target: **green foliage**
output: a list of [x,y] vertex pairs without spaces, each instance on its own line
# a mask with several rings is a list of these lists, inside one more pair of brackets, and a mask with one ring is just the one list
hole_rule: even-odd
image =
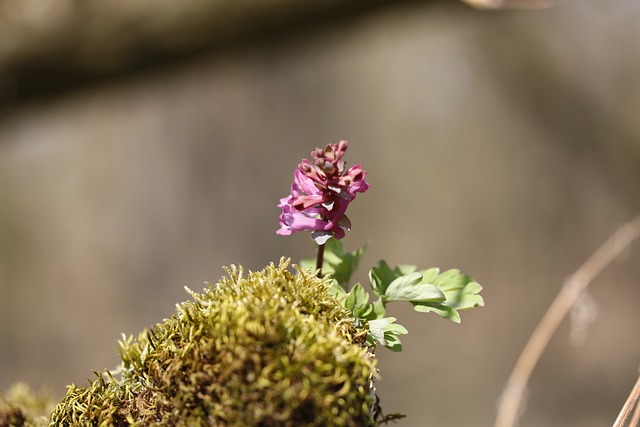
[[374,295],[379,298],[370,303],[370,296],[361,284],[357,283],[348,293],[337,285],[347,286],[344,282],[349,280],[351,274],[355,269],[364,251],[364,247],[352,253],[345,252],[340,241],[330,238],[325,249],[325,257],[333,260],[330,267],[322,271],[333,277],[335,270],[334,266],[339,264],[341,272],[349,272],[348,276],[340,273],[340,280],[335,279],[332,293],[343,302],[344,307],[351,313],[357,325],[367,329],[367,343],[371,346],[381,345],[395,351],[403,349],[398,335],[408,334],[403,326],[395,323],[396,317],[385,317],[387,303],[402,301],[411,303],[417,312],[433,312],[448,320],[459,323],[460,317],[459,310],[482,306],[484,302],[479,293],[483,288],[468,276],[455,269],[449,270],[441,274],[438,268],[417,271],[417,267],[410,265],[401,265],[391,268],[383,259],[369,271],[370,285]]
[[409,333],[402,325],[394,324],[397,318],[393,317],[385,318],[375,319],[368,322],[369,326],[368,343],[371,345],[379,344],[388,348],[393,351],[401,351],[402,347],[398,335],[403,335]]
[[416,266],[406,265],[399,265],[392,270],[384,260],[380,260],[378,264],[370,270],[369,275],[370,282],[375,295],[382,296],[386,294],[387,287],[396,279],[408,274],[412,273],[416,270]]
[[421,283],[431,283],[443,293],[445,297],[445,301],[413,301],[415,311],[424,312],[433,312],[445,318],[453,321],[459,323],[461,319],[458,311],[475,307],[479,307],[484,305],[483,298],[478,294],[483,288],[471,278],[456,269],[452,269],[440,274],[438,268],[432,268],[421,272],[422,276]]
[[[346,288],[354,271],[356,270],[363,255],[366,249],[366,245],[351,252],[345,252],[344,248],[340,240],[331,237],[325,244],[324,261],[322,270],[324,274],[331,274],[333,278],[337,281],[340,286]],[[301,261],[302,268],[315,268],[315,260],[306,259]]]
[[357,283],[347,295],[344,304],[345,308],[351,312],[353,312],[357,309],[366,306],[369,300],[369,295],[361,284]]
[[55,404],[49,392],[43,391],[39,393],[34,393],[25,383],[16,383],[10,387],[6,394],[0,393],[0,427],[43,427],[48,425],[48,416]]
[[375,374],[375,361],[366,346],[366,331],[357,328],[349,314],[330,292],[333,283],[327,279],[318,279],[309,271],[288,272],[286,261],[277,266],[272,265],[260,272],[251,272],[245,276],[241,268],[228,268],[228,276],[199,293],[191,292],[193,300],[178,305],[175,315],[136,337],[125,337],[120,344],[121,366],[118,373],[97,373],[97,378],[86,388],[71,386],[64,399],[51,415],[51,426],[248,426],[364,426],[372,424],[369,411],[372,404],[369,388],[370,380]]
[[443,293],[438,288],[431,284],[421,283],[423,277],[420,273],[414,272],[398,277],[390,283],[381,297],[384,302],[401,301],[405,301],[418,303],[421,302],[444,301],[445,297]]

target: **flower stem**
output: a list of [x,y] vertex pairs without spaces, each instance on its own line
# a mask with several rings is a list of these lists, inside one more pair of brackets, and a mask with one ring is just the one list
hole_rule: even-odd
[[325,246],[323,245],[318,245],[318,249],[316,263],[317,274],[320,279],[322,276],[322,271],[324,252]]

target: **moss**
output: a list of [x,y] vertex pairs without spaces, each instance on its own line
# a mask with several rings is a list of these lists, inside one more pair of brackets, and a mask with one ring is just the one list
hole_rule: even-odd
[[120,344],[121,366],[117,375],[111,372],[97,373],[97,379],[85,388],[71,386],[64,399],[51,414],[51,425],[60,426],[90,425],[95,426],[354,426],[369,425],[369,381],[375,370],[375,360],[365,351],[363,333],[355,328],[347,313],[329,293],[330,283],[305,270],[292,275],[287,269],[287,262],[281,261],[279,266],[271,265],[264,270],[244,275],[241,268],[230,267],[226,276],[200,293],[190,292],[193,300],[178,305],[175,315],[138,336],[125,338]]
[[43,391],[39,393],[34,393],[25,383],[15,383],[4,395],[0,393],[0,427],[42,427],[48,425],[48,415],[55,405],[50,393]]

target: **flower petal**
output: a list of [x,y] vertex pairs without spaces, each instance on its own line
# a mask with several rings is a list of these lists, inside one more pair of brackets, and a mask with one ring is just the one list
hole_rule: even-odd
[[324,231],[316,231],[312,232],[311,236],[316,243],[316,244],[320,245],[324,245],[333,235],[333,233]]

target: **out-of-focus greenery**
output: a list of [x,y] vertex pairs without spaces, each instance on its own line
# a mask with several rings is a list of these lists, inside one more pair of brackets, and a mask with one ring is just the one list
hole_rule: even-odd
[[56,403],[49,392],[43,391],[37,393],[33,391],[24,383],[16,383],[4,394],[0,394],[0,427],[42,427],[48,425],[48,416]]

